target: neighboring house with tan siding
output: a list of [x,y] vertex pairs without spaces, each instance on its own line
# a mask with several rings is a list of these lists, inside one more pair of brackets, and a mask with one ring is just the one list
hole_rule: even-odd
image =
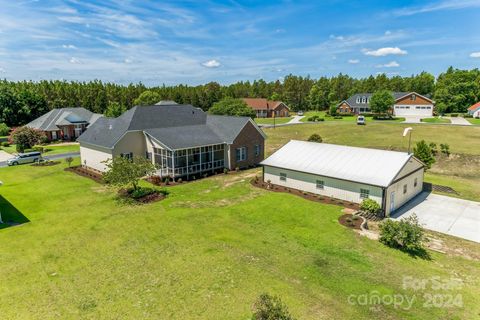
[[[422,116],[429,117],[433,115],[434,101],[427,97],[413,92],[392,92],[395,102],[391,109],[391,113],[396,116]],[[373,93],[358,93],[339,103],[336,110],[340,113],[356,114],[370,113],[370,100]]]
[[263,170],[263,178],[265,182],[269,181],[274,184],[360,204],[364,199],[369,198],[380,204],[384,215],[388,216],[422,191],[423,187],[424,164],[412,155],[402,152],[344,146],[338,145],[292,140],[262,162]]
[[62,140],[74,140],[87,130],[87,127],[97,121],[103,115],[94,113],[82,107],[76,108],[64,108],[54,109],[27,124],[26,126],[39,130],[44,132],[49,141]]
[[106,170],[105,161],[118,156],[130,158],[137,156],[145,157],[157,166],[157,175],[164,177],[184,177],[197,176],[208,172],[221,171],[225,169],[245,168],[258,165],[264,158],[264,141],[266,137],[261,129],[248,117],[238,117],[209,115],[200,109],[189,105],[180,105],[171,103],[151,106],[137,106],[127,111],[117,118],[101,118],[84,134],[79,139],[82,165],[102,172]]
[[267,99],[261,98],[243,98],[242,100],[252,109],[256,112],[256,117],[259,118],[282,117],[288,117],[290,114],[290,110],[286,104],[280,101],[272,101]]

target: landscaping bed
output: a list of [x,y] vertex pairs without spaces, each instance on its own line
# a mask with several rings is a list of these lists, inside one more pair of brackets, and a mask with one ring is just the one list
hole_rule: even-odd
[[57,165],[61,163],[60,161],[40,161],[42,162],[37,162],[31,165],[31,166],[38,167],[52,166]]
[[359,210],[359,204],[350,202],[343,200],[320,195],[308,192],[286,187],[264,182],[256,176],[251,182],[252,185],[256,187],[262,188],[266,190],[277,192],[281,192],[296,195],[308,200],[327,204],[338,205],[355,210]]
[[102,176],[102,174],[96,171],[91,170],[86,168],[82,166],[73,166],[75,167],[70,167],[65,169],[65,171],[68,171],[73,172],[81,176],[89,178],[99,183],[104,183]]
[[349,228],[361,230],[361,226],[363,222],[363,220],[361,217],[350,214],[344,214],[338,218],[338,220],[340,224]]
[[119,189],[118,194],[122,199],[135,201],[135,202],[144,204],[159,201],[165,199],[168,193],[166,190],[159,190],[151,188],[142,187],[135,190],[133,188],[125,189]]

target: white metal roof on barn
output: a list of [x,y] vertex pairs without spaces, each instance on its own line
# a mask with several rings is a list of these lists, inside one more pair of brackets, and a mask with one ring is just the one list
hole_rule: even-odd
[[390,151],[312,142],[292,140],[285,145],[261,163],[263,165],[293,170],[328,177],[352,181],[376,186],[387,187],[389,185],[412,156],[404,152]]

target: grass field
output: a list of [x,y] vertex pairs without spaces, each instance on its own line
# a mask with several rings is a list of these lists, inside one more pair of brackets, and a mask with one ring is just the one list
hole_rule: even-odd
[[[248,181],[257,170],[218,176],[171,188],[167,200],[143,206],[120,205],[114,198],[114,192],[90,180],[64,171],[64,164],[51,167],[37,167],[23,166],[1,169],[3,184],[0,190],[4,219],[16,209],[29,219],[29,223],[0,230],[0,249],[1,313],[3,319],[100,319],[249,319],[251,304],[262,291],[279,295],[298,319],[473,319],[480,313],[478,298],[480,294],[479,260],[431,252],[432,260],[423,260],[386,247],[375,241],[362,237],[338,224],[341,207],[310,202],[292,195],[270,192],[252,187]],[[394,294],[417,296],[411,309],[395,308],[391,305],[361,305],[348,303],[349,296],[370,293],[383,295]],[[452,291],[416,291],[402,289],[403,277],[430,279],[435,276],[443,280],[460,278],[464,286]],[[461,294],[463,307],[431,308],[422,306],[428,293]],[[472,245],[475,255],[480,255],[479,245]]]
[[466,118],[466,120],[467,120],[471,123],[475,125],[480,125],[480,118]]
[[[43,155],[45,156],[58,154],[75,152],[79,152],[79,145],[77,144],[67,144],[63,145],[47,145],[42,147],[44,147],[44,151]],[[15,145],[11,145],[8,147],[1,147],[1,149],[7,152],[12,154],[17,153]]]
[[450,151],[454,154],[448,159],[439,159],[426,176],[426,182],[450,186],[459,192],[459,197],[472,200],[480,201],[480,175],[478,171],[480,164],[480,127],[469,127],[436,125],[408,124],[390,124],[378,122],[372,122],[364,126],[357,126],[350,122],[335,122],[334,121],[315,124],[279,127],[274,130],[268,128],[264,129],[268,137],[266,151],[268,155],[279,148],[291,139],[306,140],[311,134],[316,133],[322,137],[324,142],[337,144],[395,150],[408,151],[408,138],[401,137],[405,127],[413,127],[412,140],[412,150],[415,143],[423,139],[437,144],[446,143],[450,145]]
[[427,118],[421,119],[421,122],[430,123],[450,123],[452,122],[448,119],[437,117],[433,117],[431,118]]
[[[264,124],[273,125],[274,123],[274,119],[272,118],[256,118],[254,119],[257,124]],[[293,118],[291,117],[278,117],[276,118],[275,119],[275,124],[283,124],[288,122]]]

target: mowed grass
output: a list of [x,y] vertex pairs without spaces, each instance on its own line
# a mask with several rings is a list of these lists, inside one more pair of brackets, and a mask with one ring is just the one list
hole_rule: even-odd
[[[63,170],[64,165],[34,168],[27,166],[0,169],[4,184],[0,189],[1,195],[29,219],[29,223],[0,230],[0,249],[1,313],[3,319],[227,319],[249,319],[252,302],[263,292],[279,295],[298,319],[469,319],[477,317],[480,311],[478,300],[480,292],[479,261],[432,252],[432,260],[423,260],[386,247],[375,241],[362,237],[338,224],[337,219],[341,213],[340,207],[311,202],[292,195],[270,192],[254,188],[248,183],[255,171],[218,176],[171,188],[168,199],[148,205],[136,206],[118,204],[113,191],[88,179]],[[397,294],[417,296],[411,309],[395,308],[391,305],[361,305],[348,303],[349,296],[370,293],[383,295]],[[415,291],[402,289],[403,277],[422,279],[461,279],[463,287],[450,291]],[[441,308],[423,307],[427,293],[461,294],[463,307]]]
[[[59,154],[68,153],[79,152],[79,144],[66,144],[62,145],[61,144],[57,145],[49,145],[41,146],[45,149],[43,155],[45,156]],[[16,145],[11,145],[7,147],[2,146],[1,149],[7,152],[13,154],[17,154]]]
[[443,118],[439,117],[433,117],[431,118],[425,118],[421,119],[421,122],[430,123],[451,123],[450,119]]
[[480,118],[466,118],[466,120],[467,120],[474,125],[480,125]]
[[[360,126],[347,122],[331,122],[281,127],[275,129],[265,128],[264,132],[269,136],[266,142],[268,156],[291,139],[307,140],[310,135],[316,133],[320,135],[325,143],[329,143],[354,146],[404,151],[408,150],[408,137],[402,137],[403,130],[408,127],[412,127],[412,152],[416,142],[423,140],[436,143],[438,147],[443,143],[449,144],[452,155],[449,159],[439,158],[425,177],[427,182],[449,186],[455,189],[459,193],[458,197],[471,200],[480,201],[480,175],[478,170],[480,163],[480,127],[410,124],[392,124],[377,122],[370,122],[365,126]],[[455,154],[471,156],[470,157],[456,156]]]
[[291,117],[279,117],[275,118],[255,118],[254,121],[258,124],[262,124],[273,125],[274,123],[277,124],[283,124],[288,122],[293,118]]

